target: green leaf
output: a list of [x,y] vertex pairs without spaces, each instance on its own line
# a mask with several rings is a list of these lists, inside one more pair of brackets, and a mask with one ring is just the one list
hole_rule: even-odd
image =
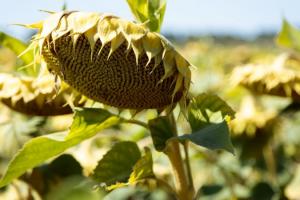
[[188,108],[188,120],[190,124],[192,130],[192,134],[187,134],[177,137],[181,140],[189,140],[194,143],[212,150],[219,149],[223,149],[228,151],[234,154],[233,146],[230,139],[229,129],[226,121],[228,117],[230,118],[234,118],[235,113],[231,107],[224,101],[219,97],[215,95],[203,93],[194,98],[190,104]]
[[142,23],[146,22],[146,24],[150,31],[159,32],[162,24],[165,12],[166,6],[166,0],[127,0],[127,2],[131,10],[137,21],[141,22]]
[[148,123],[150,131],[154,146],[157,151],[164,151],[164,148],[165,150],[167,140],[168,140],[174,136],[174,131],[176,130],[173,130],[172,124],[169,117],[165,116],[161,116],[159,117],[158,117],[149,121]]
[[74,176],[83,177],[82,172],[82,168],[79,162],[72,156],[68,154],[62,154],[51,162],[51,163],[44,164],[34,168],[30,174],[26,175],[26,177],[24,180],[40,194],[43,194],[51,192],[51,190],[56,187],[54,186],[57,185],[62,184],[63,180]]
[[120,121],[119,118],[114,115],[103,109],[85,108],[86,109],[78,108],[75,111],[74,119],[70,129],[69,134],[65,132],[56,133],[34,138],[26,143],[23,147],[15,156],[11,161],[8,166],[7,170],[2,178],[0,182],[0,188],[6,185],[14,179],[26,172],[26,170],[30,169],[42,163],[51,157],[56,156],[62,153],[67,149],[78,144],[84,140],[92,137],[102,130],[110,127],[116,124]]
[[[42,165],[43,168],[44,166],[44,173],[47,172],[49,173],[45,176],[48,176],[48,180],[52,178],[53,180],[55,177],[56,176],[63,177],[67,177],[77,175],[82,175],[82,167],[80,164],[72,155],[68,154],[62,154],[47,165]],[[46,167],[46,171],[45,169]]]
[[[17,56],[24,52],[27,48],[29,46],[20,40],[2,32],[0,32],[0,46],[2,46],[11,49]],[[22,61],[25,62],[22,64],[27,65],[31,64],[34,60],[33,50],[30,51],[21,56]]]
[[219,97],[215,95],[203,93],[203,94],[198,95],[196,98],[192,99],[192,100],[188,108],[188,120],[191,126],[192,132],[194,132],[198,131],[198,130],[210,125],[213,123],[219,123],[223,121],[226,116],[229,116],[230,118],[234,118],[235,113],[233,109],[224,101]]
[[282,24],[282,28],[279,34],[278,35],[276,40],[278,45],[288,48],[296,49],[294,50],[300,51],[300,30],[288,23],[288,21],[284,19]]
[[196,144],[207,148],[213,150],[219,149],[223,149],[228,151],[233,154],[234,154],[234,150],[230,138],[229,130],[226,121],[216,124],[212,124],[191,134],[185,134],[178,137],[179,140],[183,141],[188,140]]
[[134,166],[133,169],[133,171],[130,176],[129,181],[128,179],[129,184],[133,184],[137,182],[138,181],[149,178],[154,178],[153,165],[153,161],[151,152],[149,148],[145,148],[145,155],[140,158]]
[[103,157],[99,162],[92,176],[93,179],[100,183],[104,183],[108,186],[118,183],[123,182],[127,182],[128,179],[133,170],[135,163],[141,158],[141,154],[139,149],[136,143],[128,141],[120,142],[115,144]]
[[100,200],[104,198],[104,195],[102,191],[98,190],[96,191],[93,189],[94,183],[90,181],[85,178],[76,176],[72,176],[62,180],[63,181],[58,184],[53,184],[54,186],[57,185],[50,192],[45,195],[43,195],[43,199],[48,200]]
[[174,197],[172,198],[170,196],[167,192],[161,189],[156,189],[143,187],[137,186],[127,186],[129,187],[117,188],[118,189],[112,191],[106,195],[103,199],[104,200],[168,200],[172,199],[171,200],[175,199]]

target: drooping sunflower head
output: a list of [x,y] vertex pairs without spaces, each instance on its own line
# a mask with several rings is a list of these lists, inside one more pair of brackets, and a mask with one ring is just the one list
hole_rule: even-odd
[[33,77],[23,76],[20,77],[15,75],[2,73],[0,76],[0,98],[1,102],[10,108],[18,112],[23,113],[28,115],[49,116],[61,115],[65,114],[69,114],[73,112],[72,106],[84,106],[85,100],[81,95],[77,95],[70,87],[64,87],[58,92],[55,88],[55,84],[54,77],[50,74],[41,76],[37,78]]
[[293,101],[300,102],[300,79],[299,60],[292,59],[292,55],[286,54],[281,54],[275,59],[273,63],[269,64],[249,64],[245,66],[239,67],[235,69],[232,74],[232,80],[235,85],[241,85],[247,88],[256,93],[261,94],[266,94],[278,96],[283,97],[290,97]]
[[120,108],[126,108],[138,110],[151,108],[162,109],[173,107],[174,103],[181,102],[184,106],[190,83],[191,73],[189,68],[191,64],[182,57],[171,45],[164,37],[157,33],[148,31],[143,25],[127,21],[111,15],[94,13],[74,12],[62,12],[51,14],[49,18],[39,24],[32,26],[39,28],[39,32],[35,37],[34,43],[39,46],[40,52],[44,60],[47,64],[48,69],[57,75],[64,81],[81,93],[94,100],[102,103]]

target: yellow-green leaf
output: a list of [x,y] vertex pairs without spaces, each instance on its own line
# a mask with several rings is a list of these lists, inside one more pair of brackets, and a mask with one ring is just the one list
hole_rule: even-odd
[[119,118],[105,110],[101,109],[96,109],[88,108],[82,109],[76,109],[73,122],[69,133],[65,132],[61,132],[47,135],[35,138],[27,142],[23,147],[14,157],[9,164],[7,169],[4,175],[0,181],[0,187],[4,186],[30,169],[42,163],[51,157],[56,156],[62,153],[67,149],[71,147],[76,145],[84,140],[92,137],[102,130],[111,127],[119,122]]
[[[17,56],[19,55],[27,49],[28,45],[23,42],[20,40],[2,32],[0,32],[0,46],[2,46],[8,48],[14,52]],[[32,63],[34,59],[33,50],[31,50],[21,56],[21,58],[24,63],[22,64],[27,65],[28,65]]]
[[133,171],[130,176],[129,181],[128,179],[129,184],[133,184],[141,180],[149,178],[154,178],[153,165],[153,161],[151,152],[149,148],[145,148],[145,155],[140,158],[136,163],[134,166]]
[[300,30],[297,28],[291,25],[288,21],[284,19],[283,21],[281,30],[277,37],[277,43],[281,46],[294,49],[298,51],[300,51]]
[[137,21],[142,22],[140,23],[145,23],[149,30],[155,32],[159,32],[162,24],[165,12],[166,6],[166,1],[164,0],[127,0],[127,2],[131,10]]

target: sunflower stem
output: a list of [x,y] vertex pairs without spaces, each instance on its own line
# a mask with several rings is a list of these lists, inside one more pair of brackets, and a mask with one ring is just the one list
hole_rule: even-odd
[[185,161],[186,168],[187,170],[187,174],[189,183],[190,191],[194,193],[195,195],[195,190],[193,181],[191,168],[190,164],[189,153],[189,148],[188,150],[189,145],[189,141],[185,141],[184,144]]
[[141,121],[133,119],[123,119],[123,122],[126,123],[135,124],[143,127],[147,129],[150,128],[147,126],[149,125]]
[[[169,159],[173,169],[173,172],[175,180],[175,185],[177,193],[178,199],[181,200],[192,200],[194,196],[194,189],[191,185],[192,179],[191,181],[187,169],[189,167],[189,163],[186,167],[185,164],[186,164],[182,158],[180,149],[180,145],[178,141],[179,140],[174,139],[174,140],[171,139],[168,143],[166,148],[164,152],[167,156]],[[170,115],[169,113],[170,120],[172,124],[174,137],[178,136],[177,135],[177,129],[173,113],[171,113]]]

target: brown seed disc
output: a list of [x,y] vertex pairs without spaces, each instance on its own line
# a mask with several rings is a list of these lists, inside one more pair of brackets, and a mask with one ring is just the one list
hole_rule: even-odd
[[54,102],[55,100],[47,102],[42,108],[38,106],[36,102],[34,100],[26,103],[21,99],[14,104],[12,104],[11,99],[1,99],[1,102],[13,110],[27,115],[44,116],[54,116],[68,114],[74,113],[73,112],[72,108],[68,105],[63,105],[67,102],[62,102],[59,104],[55,104],[58,102]]
[[[124,42],[118,49],[113,52],[108,60],[108,56],[110,49],[110,43],[106,44],[99,53],[102,45],[99,39],[96,42],[92,57],[90,44],[84,35],[80,35],[74,49],[71,37],[67,34],[52,42],[51,37],[48,42],[44,42],[42,53],[50,71],[52,70],[71,86],[86,96],[94,100],[113,106],[121,108],[139,109],[156,108],[162,108],[172,103],[172,95],[175,85],[177,73],[167,78],[161,83],[159,83],[165,72],[162,61],[154,70],[154,59],[151,60],[150,64],[146,66],[148,59],[145,53],[139,57],[139,63],[137,66],[135,55],[132,49],[127,50],[128,43]],[[173,102],[177,102],[182,96],[182,90],[179,90],[175,95]]]

